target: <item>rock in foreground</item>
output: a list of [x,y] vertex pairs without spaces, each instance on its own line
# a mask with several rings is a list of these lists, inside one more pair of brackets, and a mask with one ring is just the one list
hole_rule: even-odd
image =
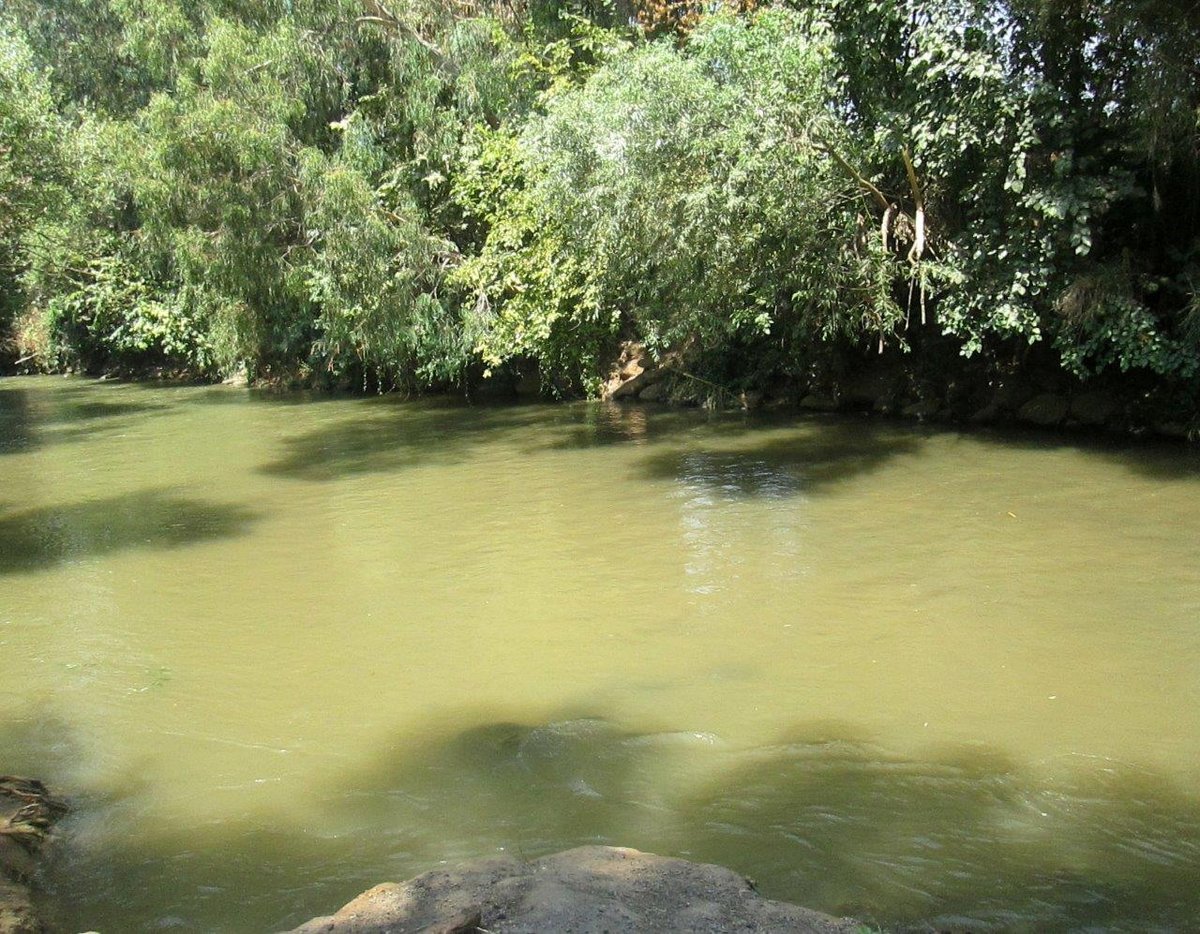
[[290,934],[375,934],[424,931],[428,934],[469,934],[479,929],[498,934],[532,934],[538,932],[631,934],[635,932],[799,932],[803,934],[848,934],[859,929],[858,923],[758,896],[749,881],[726,868],[663,857],[624,848],[589,846],[527,862],[510,857],[479,860],[451,868],[433,870],[403,883],[381,884],[359,896],[335,914],[307,922]]
[[66,805],[52,797],[40,781],[12,776],[0,776],[0,934],[41,934],[44,926],[36,911],[30,884],[53,824],[66,810]]

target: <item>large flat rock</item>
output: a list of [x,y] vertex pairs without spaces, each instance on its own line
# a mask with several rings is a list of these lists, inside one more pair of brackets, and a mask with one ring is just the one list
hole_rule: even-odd
[[560,932],[564,934],[631,934],[635,932],[792,932],[804,934],[849,934],[860,929],[859,923],[758,896],[750,882],[729,869],[614,847],[586,846],[532,861],[509,858],[484,859],[426,873],[406,882],[381,884],[362,894],[333,915],[314,919],[290,934],[376,934],[420,931],[463,934],[480,929],[497,934]]

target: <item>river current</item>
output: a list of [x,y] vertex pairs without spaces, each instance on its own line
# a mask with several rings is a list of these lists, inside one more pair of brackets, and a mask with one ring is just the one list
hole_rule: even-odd
[[531,857],[586,843],[610,843],[727,865],[755,879],[762,893],[887,927],[1176,930],[1195,926],[1200,906],[1200,456],[1183,446],[1028,432],[962,432],[862,418],[727,414],[594,404],[488,406],[433,400],[275,395],[223,387],[146,386],[56,378],[0,378],[0,772],[38,775],[74,803],[46,884],[63,930],[271,931],[329,912],[365,888],[462,858],[507,853]]

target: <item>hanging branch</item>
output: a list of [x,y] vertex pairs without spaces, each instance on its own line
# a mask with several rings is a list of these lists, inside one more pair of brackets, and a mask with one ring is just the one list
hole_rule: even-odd
[[828,144],[823,141],[817,140],[816,147],[828,155],[848,174],[855,180],[864,191],[868,192],[884,212],[880,226],[880,235],[882,247],[885,253],[889,251],[889,232],[894,217],[897,213],[898,209],[896,204],[886,197],[883,192],[868,179],[860,173],[842,156]]
[[880,207],[886,213],[894,206],[881,190],[868,179],[861,175],[850,163],[827,143],[821,140],[816,140],[815,144],[818,149],[828,155],[867,192],[871,195]]
[[922,261],[927,245],[925,197],[908,147],[902,147],[901,154],[915,210],[911,216],[890,199],[873,183],[863,175],[846,159],[825,141],[817,139],[813,141],[817,149],[825,153],[869,195],[883,212],[880,228],[880,236],[884,253],[901,247],[898,240],[889,238],[889,231],[895,231],[895,222],[902,218],[910,223],[914,238],[906,256],[911,268],[908,308],[911,308],[914,288],[918,290],[922,325],[927,324],[926,301],[926,271]]
[[918,264],[924,252],[925,246],[925,204],[923,194],[907,146],[900,151],[905,167],[915,206],[915,218],[914,222],[915,232],[914,242],[908,254],[909,262],[914,265]]
[[921,262],[926,243],[925,220],[925,204],[923,194],[908,148],[903,147],[901,153],[913,198],[915,207],[914,234],[914,241],[907,258],[919,280],[919,289],[922,325],[926,324],[925,285],[925,277]]
[[415,29],[405,23],[388,9],[380,0],[364,0],[364,6],[368,13],[357,18],[356,22],[361,24],[366,23],[378,25],[390,30],[395,33],[401,34],[413,39],[435,57],[441,65],[448,65],[448,59],[443,51],[424,37]]

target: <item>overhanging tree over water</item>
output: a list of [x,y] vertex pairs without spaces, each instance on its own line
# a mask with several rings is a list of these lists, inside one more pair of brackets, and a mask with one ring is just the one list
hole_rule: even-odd
[[533,359],[559,388],[595,386],[617,340],[636,339],[657,350],[688,344],[710,377],[751,383],[802,371],[832,347],[919,347],[937,334],[984,367],[1038,345],[1074,374],[1128,371],[1193,392],[1198,370],[1200,12],[1165,0],[1014,0],[1007,2],[839,0],[716,11],[703,18],[689,5],[605,6],[327,0],[271,4],[7,0],[1,7],[0,106],[6,328],[17,334],[17,355],[46,367],[168,364],[204,374],[296,375],[415,387],[460,382],[473,367]]

